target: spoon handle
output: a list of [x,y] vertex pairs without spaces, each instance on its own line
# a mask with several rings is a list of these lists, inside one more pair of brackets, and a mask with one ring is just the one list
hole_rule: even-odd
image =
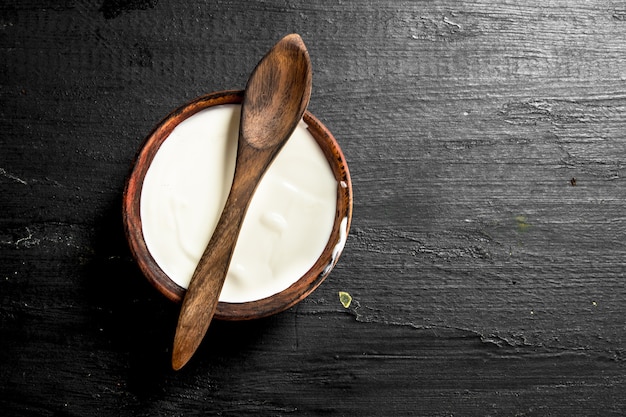
[[[172,366],[176,371],[184,366],[194,353],[205,335],[217,307],[219,296],[223,287],[239,233],[246,211],[257,185],[278,149],[259,150],[247,145],[240,140],[237,161],[247,160],[247,164],[239,165],[249,168],[244,170],[235,169],[232,186],[220,218],[213,234],[192,276],[189,287],[183,301],[175,334],[172,361]],[[254,169],[249,169],[251,164],[258,164]]]

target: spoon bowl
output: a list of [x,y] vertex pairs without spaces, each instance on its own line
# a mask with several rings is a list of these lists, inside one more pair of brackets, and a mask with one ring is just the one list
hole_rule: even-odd
[[241,117],[240,134],[240,146],[242,138],[247,145],[260,150],[270,148],[288,139],[308,106],[312,82],[311,65],[306,48],[299,35],[292,34],[286,36],[272,48],[270,52],[262,59],[251,75],[245,90]]

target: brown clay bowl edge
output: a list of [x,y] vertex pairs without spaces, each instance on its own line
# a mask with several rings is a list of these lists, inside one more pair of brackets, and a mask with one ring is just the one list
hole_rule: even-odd
[[[330,132],[320,121],[307,111],[304,116],[304,121],[328,160],[337,182],[337,203],[335,220],[331,234],[326,246],[318,259],[306,274],[285,290],[264,299],[241,303],[219,302],[214,318],[222,320],[246,320],[266,317],[286,310],[305,298],[319,286],[329,274],[340,256],[342,247],[340,243],[342,236],[347,237],[351,223],[353,200],[351,179],[346,160],[336,140]],[[186,290],[170,279],[161,269],[151,255],[143,238],[140,210],[140,199],[143,179],[158,149],[167,138],[176,125],[204,108],[225,104],[240,104],[243,97],[243,91],[230,90],[207,94],[177,108],[164,118],[147,136],[136,155],[132,170],[126,183],[123,195],[123,220],[126,237],[133,255],[140,269],[150,283],[171,301],[180,303]],[[341,222],[346,219],[345,230],[341,231]]]

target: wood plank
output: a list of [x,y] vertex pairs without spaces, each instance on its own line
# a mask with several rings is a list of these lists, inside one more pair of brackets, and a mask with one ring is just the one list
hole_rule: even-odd
[[[186,2],[105,0],[97,2],[59,2],[55,7],[37,2],[5,1],[0,7],[0,409],[3,415],[384,415],[623,415],[626,411],[624,351],[626,301],[626,190],[626,8],[622,2],[535,0],[525,2],[465,1],[342,1]],[[292,31],[302,34],[313,63],[313,92],[309,109],[334,133],[350,165],[355,195],[353,226],[341,260],[326,282],[303,303],[273,318],[247,323],[219,323],[208,331],[225,345],[205,344],[188,369],[176,374],[167,367],[178,310],[146,283],[128,252],[121,224],[121,192],[136,151],[152,126],[173,108],[206,92],[243,87],[256,62],[281,36]],[[354,300],[347,310],[339,302],[337,291],[348,291]]]

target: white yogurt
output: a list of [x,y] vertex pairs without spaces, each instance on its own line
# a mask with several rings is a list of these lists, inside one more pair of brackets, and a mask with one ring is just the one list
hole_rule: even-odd
[[[237,303],[257,300],[271,296],[287,288],[305,274],[320,256],[329,239],[335,218],[337,184],[327,160],[304,122],[302,121],[266,173],[251,202],[244,221],[219,301]],[[141,196],[141,216],[144,239],[152,256],[163,271],[177,284],[186,288],[217,223],[229,192],[234,171],[241,105],[222,105],[203,110],[179,124],[161,146],[154,158],[144,180]]]

